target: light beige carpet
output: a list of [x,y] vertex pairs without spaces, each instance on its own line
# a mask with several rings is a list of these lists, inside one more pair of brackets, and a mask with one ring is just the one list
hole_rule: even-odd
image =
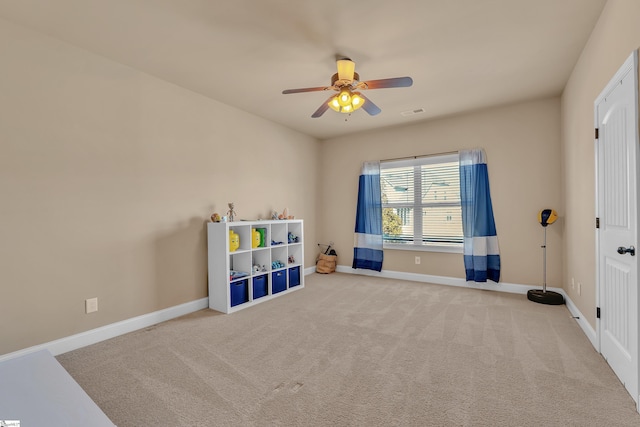
[[117,426],[573,426],[640,426],[634,403],[612,371],[588,341],[565,306],[544,306],[527,301],[526,296],[335,273],[306,276],[306,288],[228,316],[206,310],[59,356],[61,363]]

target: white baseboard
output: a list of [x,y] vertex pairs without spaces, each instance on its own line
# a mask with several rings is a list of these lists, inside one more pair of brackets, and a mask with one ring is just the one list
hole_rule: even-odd
[[[336,271],[342,273],[371,276],[428,283],[477,289],[522,294],[526,294],[531,286],[519,284],[487,282],[483,283],[468,282],[464,279],[444,276],[440,276],[384,270],[380,272],[370,270],[356,269],[347,266],[337,265]],[[562,288],[547,287],[548,290],[557,292],[564,296],[567,308],[574,318],[595,349],[599,351],[596,332],[575,305]]]
[[575,305],[572,301],[564,292],[562,289],[562,293],[565,298],[566,306],[581,328],[583,332],[590,341],[596,351],[600,352],[596,332],[580,311]]
[[40,350],[45,349],[49,350],[54,356],[96,343],[147,327],[203,309],[208,308],[208,297],[197,300],[121,321],[91,330],[46,343],[27,348],[11,353],[0,355],[0,362]]
[[[498,283],[492,282],[478,283],[472,282],[468,282],[464,279],[445,276],[440,276],[384,270],[380,272],[360,269],[355,269],[345,266],[337,266],[336,270],[337,272],[372,276],[437,284],[444,285],[462,287],[473,289],[490,290],[520,294],[526,294],[530,287],[523,285],[502,282]],[[548,288],[550,290],[561,291],[555,288]]]

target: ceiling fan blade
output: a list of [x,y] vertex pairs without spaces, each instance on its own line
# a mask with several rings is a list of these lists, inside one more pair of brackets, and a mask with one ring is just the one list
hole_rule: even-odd
[[332,96],[326,100],[312,115],[311,117],[314,118],[318,118],[322,116],[329,108],[329,101],[335,97],[333,96]]
[[373,116],[379,114],[382,110],[368,98],[360,93],[359,97],[360,95],[365,101],[362,106],[361,108],[365,110],[369,115]]
[[390,78],[386,79],[372,80],[361,82],[357,85],[358,89],[376,89],[387,88],[408,87],[412,86],[413,82],[412,77],[398,77],[396,78]]
[[286,94],[299,93],[308,92],[321,91],[333,89],[333,87],[313,87],[309,88],[289,89],[282,91],[282,94]]

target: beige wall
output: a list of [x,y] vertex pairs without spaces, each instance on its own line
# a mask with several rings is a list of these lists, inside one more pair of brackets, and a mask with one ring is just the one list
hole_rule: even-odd
[[[637,21],[640,16],[640,2],[631,0],[609,0],[606,5],[598,22],[574,69],[563,94],[561,104],[563,168],[563,192],[565,201],[566,223],[564,231],[564,281],[568,284],[565,288],[569,296],[594,328],[596,295],[595,278],[595,203],[594,122],[594,101],[629,55],[640,46],[640,26]],[[582,284],[582,292],[578,295],[578,289],[570,287],[571,277]]]
[[[306,221],[306,268],[314,265],[317,238],[315,233],[319,142],[311,138],[45,36],[0,20],[0,291],[0,309],[3,325],[0,337],[0,355],[207,296],[205,221],[213,211],[225,212],[227,202],[234,201],[239,217],[247,219],[268,216],[271,210],[289,207],[289,212]],[[99,297],[99,312],[84,315],[84,300]]]
[[[430,154],[477,147],[483,147],[487,154],[492,198],[501,253],[502,281],[530,286],[542,284],[542,249],[543,229],[537,222],[537,212],[544,208],[555,208],[562,218],[548,229],[548,286],[561,287],[563,213],[561,209],[559,97],[495,108],[458,116],[323,141],[320,168],[320,199],[319,234],[325,241],[334,240],[340,265],[351,267],[353,256],[353,240],[358,176],[363,161]],[[383,269],[387,270],[464,278],[464,268],[461,254],[386,250]],[[421,265],[414,265],[414,255],[421,255]]]

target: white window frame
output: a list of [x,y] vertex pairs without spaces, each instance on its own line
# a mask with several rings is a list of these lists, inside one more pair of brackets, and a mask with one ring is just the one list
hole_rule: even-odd
[[[463,244],[437,245],[438,244],[425,245],[420,241],[416,241],[415,233],[415,229],[422,230],[422,208],[430,205],[417,202],[414,198],[414,203],[403,206],[394,203],[393,207],[407,207],[413,209],[414,231],[414,244],[404,243],[403,244],[386,242],[383,238],[383,249],[413,251],[432,252],[455,253],[463,253]],[[459,153],[447,154],[388,161],[381,161],[380,166],[381,172],[386,169],[427,165],[432,164],[455,162],[459,162]],[[415,198],[418,194],[422,194],[422,181],[418,174],[414,174],[414,190]],[[460,203],[452,203],[451,206],[460,206]],[[383,208],[390,207],[383,203]],[[438,206],[446,206],[446,204],[438,204]]]

